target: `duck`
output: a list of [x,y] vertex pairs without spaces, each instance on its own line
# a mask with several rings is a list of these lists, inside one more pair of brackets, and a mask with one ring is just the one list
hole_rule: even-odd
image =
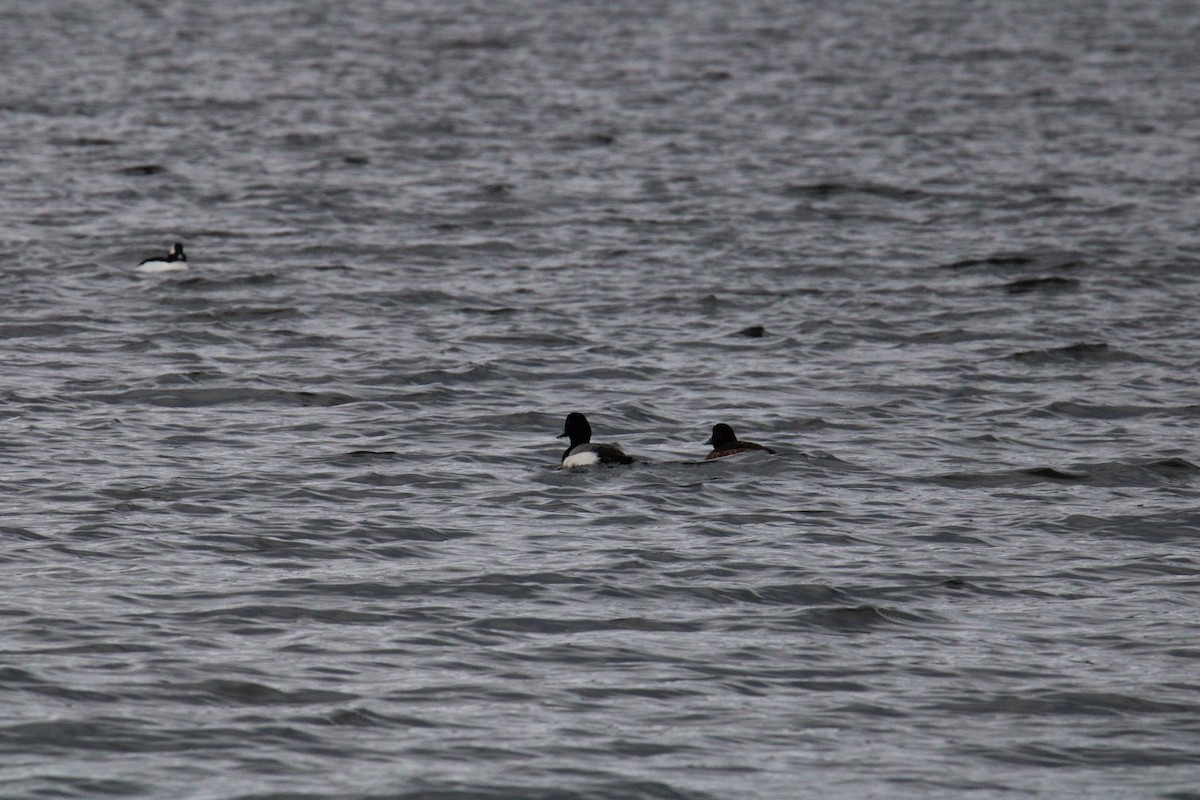
[[713,450],[704,459],[710,460],[745,452],[754,451],[764,451],[771,454],[776,454],[775,450],[757,443],[738,440],[734,431],[730,425],[723,423],[719,423],[712,428],[712,437],[704,443],[712,446]]
[[181,243],[175,242],[172,246],[165,257],[159,256],[148,258],[140,262],[136,269],[138,272],[155,273],[183,270],[187,270],[187,259]]
[[611,444],[591,444],[592,431],[588,421],[582,413],[572,412],[566,418],[563,431],[557,438],[569,438],[570,444],[563,453],[561,467],[567,469],[596,465],[627,465],[634,463],[634,458],[623,452],[618,446]]

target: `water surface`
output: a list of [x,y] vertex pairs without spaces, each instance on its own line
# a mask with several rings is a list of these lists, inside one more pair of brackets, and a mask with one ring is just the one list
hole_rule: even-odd
[[[9,797],[370,798],[1195,798],[1200,756],[1197,369],[1199,19],[1189,3],[741,3],[119,3],[37,3],[3,12],[0,61],[9,77],[0,115],[1,494],[0,795]],[[570,410],[643,461],[632,468],[560,472],[558,434]],[[716,421],[781,452],[699,464]],[[187,273],[142,277],[132,267],[182,240],[191,258]]]

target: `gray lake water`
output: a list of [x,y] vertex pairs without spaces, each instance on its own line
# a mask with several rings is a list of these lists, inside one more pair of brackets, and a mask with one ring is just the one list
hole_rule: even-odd
[[[13,797],[535,799],[1200,798],[1200,37],[1200,8],[1193,2],[449,2],[45,2],[0,11],[0,354],[0,582],[0,796]],[[642,461],[629,468],[560,471],[562,418],[573,410]],[[715,422],[780,451],[701,464]],[[141,275],[133,267],[180,240],[190,256],[187,272]]]

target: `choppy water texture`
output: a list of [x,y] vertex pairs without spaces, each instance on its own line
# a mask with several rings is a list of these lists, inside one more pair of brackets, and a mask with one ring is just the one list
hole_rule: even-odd
[[[1200,798],[1200,535],[1197,269],[1200,264],[1200,25],[1194,3],[1091,2],[141,3],[8,3],[0,24],[0,177],[2,552],[0,563],[0,796],[28,798],[846,798]],[[588,413],[597,435],[645,459],[633,468],[560,472],[558,434],[567,411]],[[698,465],[717,421],[782,452]],[[180,240],[190,252],[189,272],[142,277],[132,267]]]

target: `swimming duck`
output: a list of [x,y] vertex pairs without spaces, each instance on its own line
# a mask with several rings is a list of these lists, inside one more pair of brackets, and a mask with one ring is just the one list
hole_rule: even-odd
[[731,426],[723,422],[713,426],[711,438],[705,444],[712,445],[713,449],[704,460],[710,460],[740,453],[758,450],[773,454],[777,452],[770,448],[756,443],[738,440]]
[[594,444],[590,441],[592,433],[590,425],[583,413],[573,412],[566,417],[563,431],[557,438],[569,438],[570,444],[564,452],[561,466],[568,469],[599,464],[620,464],[625,465],[634,463],[634,458],[626,454],[614,444]]

